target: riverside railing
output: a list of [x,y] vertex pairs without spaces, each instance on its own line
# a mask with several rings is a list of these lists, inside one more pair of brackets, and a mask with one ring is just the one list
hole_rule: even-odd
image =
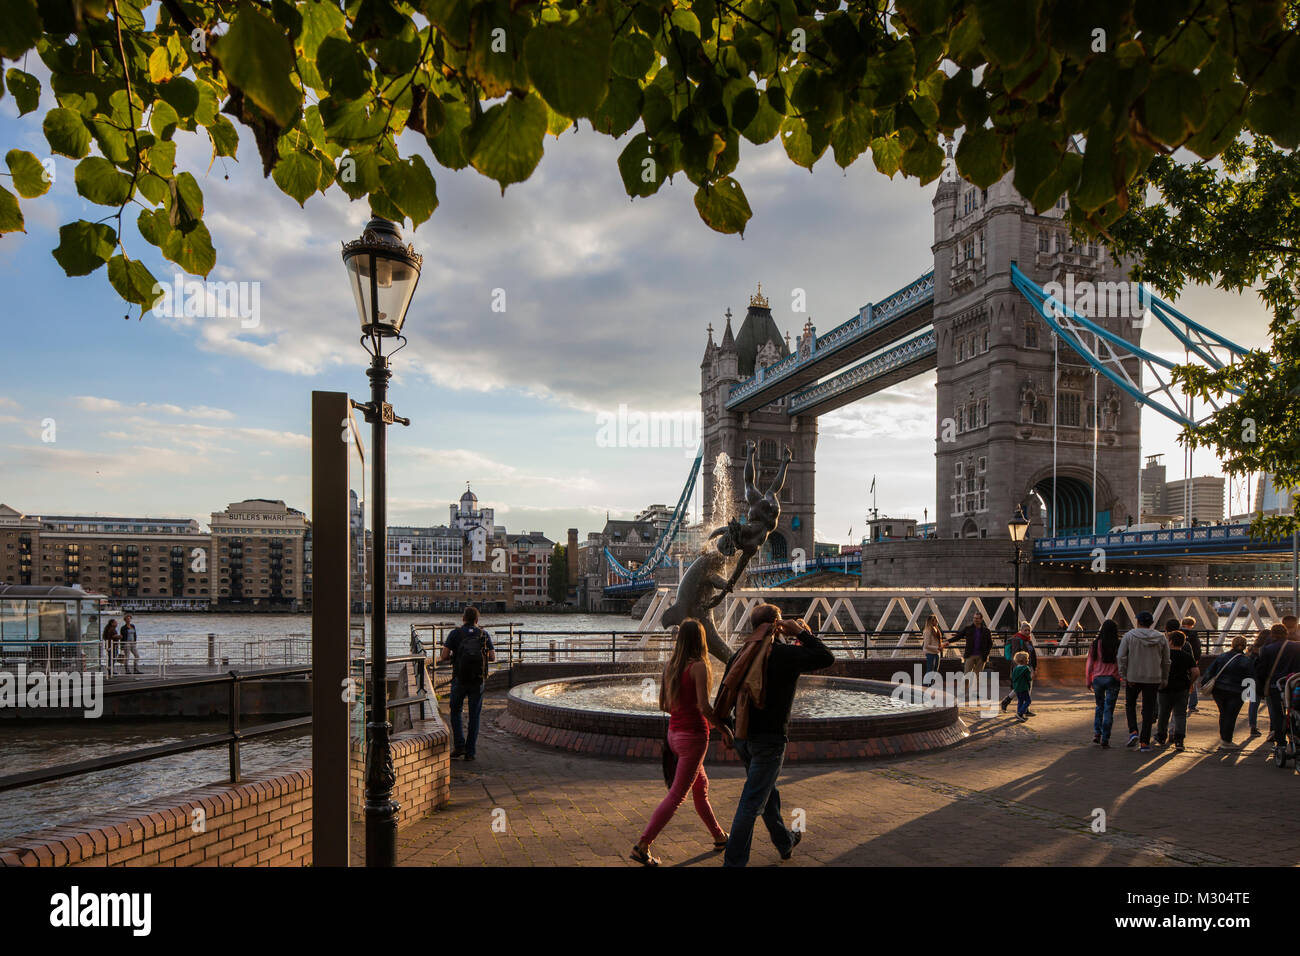
[[275,678],[310,677],[311,667],[281,667],[245,673],[233,669],[228,674],[155,681],[124,682],[105,686],[102,693],[105,698],[189,688],[226,685],[228,689],[228,729],[224,732],[204,735],[47,768],[0,776],[0,792],[71,778],[85,774],[201,750],[224,746],[228,749],[229,783],[241,782],[241,746],[245,741],[310,726],[312,719],[310,715],[246,727],[241,724],[240,688],[243,682]]

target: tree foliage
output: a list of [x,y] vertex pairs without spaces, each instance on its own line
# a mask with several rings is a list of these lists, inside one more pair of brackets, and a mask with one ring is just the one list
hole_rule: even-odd
[[[961,136],[954,163],[963,176],[985,187],[1014,166],[1016,187],[1041,210],[1065,193],[1091,229],[1103,229],[1124,214],[1132,185],[1155,158],[1183,145],[1205,158],[1216,156],[1246,128],[1288,149],[1300,142],[1300,47],[1281,0],[909,0],[841,3],[829,0],[160,0],[0,0],[0,59],[10,61],[0,92],[41,123],[51,153],[76,162],[75,188],[88,202],[111,210],[102,220],[65,224],[54,256],[71,276],[105,267],[114,290],[127,302],[148,305],[152,275],[123,243],[123,217],[130,212],[144,240],[186,272],[205,276],[217,262],[196,171],[176,167],[177,133],[205,137],[213,160],[257,157],[264,174],[299,204],[336,187],[391,220],[421,225],[438,207],[434,170],[472,168],[505,188],[530,177],[543,156],[546,138],[584,122],[603,135],[627,139],[617,165],[629,197],[648,197],[680,174],[695,187],[695,206],[706,225],[725,233],[742,233],[753,212],[739,180],[740,142],[780,141],[790,161],[810,169],[827,153],[843,168],[869,153],[878,170],[929,182],[945,172],[943,138]],[[40,194],[30,152],[9,155],[13,190],[0,187],[0,234],[23,230],[23,206]],[[26,65],[34,52],[50,72],[47,90]]]
[[[1169,157],[1158,157],[1132,187],[1134,209],[1112,229],[1112,245],[1117,251],[1140,258],[1133,277],[1151,284],[1169,298],[1189,283],[1212,285],[1234,292],[1255,290],[1272,311],[1270,349],[1253,351],[1244,359],[1220,370],[1193,364],[1175,370],[1175,378],[1189,394],[1201,399],[1235,398],[1201,427],[1184,429],[1183,440],[1195,447],[1212,447],[1231,475],[1268,472],[1278,488],[1300,488],[1300,304],[1300,158],[1292,150],[1280,150],[1263,137],[1245,137],[1226,148],[1219,163],[1178,164]],[[1254,532],[1269,537],[1289,533],[1299,525],[1293,516],[1258,516]]]
[[552,552],[549,566],[547,590],[550,601],[556,604],[562,604],[566,602],[570,585],[568,578],[567,547],[556,542]]

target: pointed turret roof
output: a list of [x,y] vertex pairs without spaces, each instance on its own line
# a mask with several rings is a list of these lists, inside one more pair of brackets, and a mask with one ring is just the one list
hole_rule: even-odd
[[772,316],[767,298],[761,294],[761,283],[759,290],[750,300],[750,305],[740,331],[735,340],[735,345],[738,355],[738,371],[742,378],[751,377],[755,372],[755,358],[760,347],[765,343],[770,341],[777,345],[782,358],[790,354],[790,350],[784,343],[784,339]]

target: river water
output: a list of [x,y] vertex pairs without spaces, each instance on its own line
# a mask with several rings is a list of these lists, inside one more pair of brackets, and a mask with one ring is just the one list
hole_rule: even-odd
[[[116,808],[228,779],[228,756],[224,746],[0,793],[0,844],[18,833],[77,821]],[[208,634],[214,635],[213,654],[231,665],[305,663],[309,658],[311,622],[310,614],[270,614],[143,613],[131,615],[138,628],[138,647],[146,673],[153,673],[161,654],[176,663],[202,661],[208,656]],[[162,721],[158,722],[42,721],[0,719],[0,776],[83,760],[227,730],[225,721]],[[530,646],[549,646],[551,639],[563,643],[566,634],[590,634],[633,631],[636,623],[624,614],[523,614],[487,616],[480,622],[503,648],[512,623]],[[310,732],[295,731],[253,741],[241,747],[241,765],[246,773],[310,759]],[[408,653],[412,625],[459,625],[458,614],[389,614],[387,628],[391,655]],[[420,631],[425,646],[432,644],[430,631]]]

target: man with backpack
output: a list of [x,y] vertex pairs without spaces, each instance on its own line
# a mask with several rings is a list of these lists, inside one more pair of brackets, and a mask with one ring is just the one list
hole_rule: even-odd
[[[449,705],[454,745],[451,758],[463,756],[468,761],[475,761],[483,691],[488,672],[488,665],[497,659],[490,634],[477,626],[479,617],[477,609],[471,605],[464,609],[463,625],[447,634],[442,643],[442,650],[438,663],[443,663],[450,659],[452,664],[452,676]],[[468,735],[464,733],[462,725],[462,708],[467,700],[469,705]]]
[[[1022,652],[1027,655],[1027,665],[1030,669],[1031,678],[1036,675],[1038,660],[1035,646],[1033,642],[1033,634],[1031,625],[1027,621],[1023,621],[1018,632],[1012,637],[1007,639],[1004,645],[1004,655],[1007,660],[1012,662],[1013,670],[1015,655]],[[1002,711],[1006,711],[1015,694],[1014,685],[1012,691],[1002,698],[1000,706]],[[1027,716],[1036,716],[1026,709]]]

